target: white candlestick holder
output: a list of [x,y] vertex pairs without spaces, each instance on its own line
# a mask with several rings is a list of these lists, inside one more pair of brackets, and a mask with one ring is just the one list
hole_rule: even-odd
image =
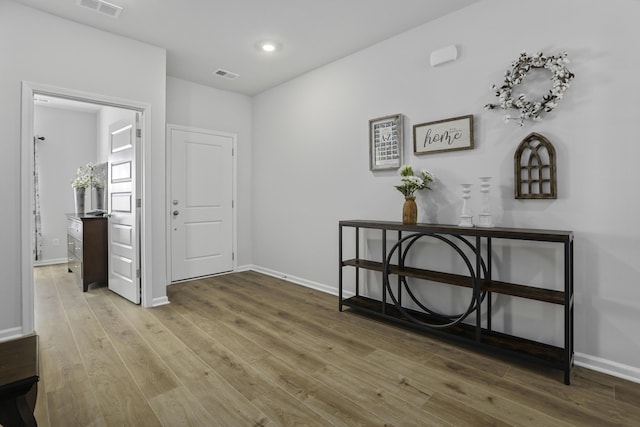
[[469,211],[468,202],[471,196],[470,197],[471,188],[472,184],[461,184],[462,190],[462,196],[463,202],[462,209],[458,226],[463,227],[473,227],[473,218]]
[[490,200],[489,196],[490,190],[490,183],[491,177],[480,177],[480,189],[482,196],[482,206],[481,211],[479,215],[477,227],[481,227],[489,228],[494,227],[492,219]]

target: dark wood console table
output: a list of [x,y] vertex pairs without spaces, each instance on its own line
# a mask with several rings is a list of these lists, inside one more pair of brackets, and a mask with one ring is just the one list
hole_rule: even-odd
[[35,334],[10,341],[0,343],[0,425],[8,426],[36,426],[37,424],[33,413],[35,405],[39,375],[38,338]]
[[[568,386],[574,354],[573,331],[573,231],[563,231],[508,228],[466,228],[448,225],[427,224],[407,225],[396,222],[353,220],[339,222],[339,311],[344,306],[429,333],[475,345],[484,349],[518,356],[523,359],[560,369],[564,372],[564,381]],[[564,290],[545,289],[541,287],[492,280],[492,239],[536,241],[563,245]],[[562,306],[564,313],[564,345],[559,347],[492,330],[492,293],[513,296]],[[417,300],[406,278],[449,284],[472,289],[472,298],[467,310],[460,315],[448,316],[432,311]],[[413,244],[423,238],[434,238],[446,244],[461,256],[469,271],[468,275],[451,273],[406,266],[405,259]],[[360,229],[380,231],[382,248],[379,260],[361,259],[360,248]],[[382,300],[362,296],[360,286],[360,270],[370,270],[382,273]],[[353,295],[345,299],[343,285],[343,269],[348,267],[355,268],[355,291]],[[344,259],[343,240],[344,229],[355,229],[355,256]],[[403,298],[412,299],[422,310],[408,309],[403,303]],[[391,286],[391,278],[397,278],[397,286]],[[482,321],[483,309],[487,319]]]

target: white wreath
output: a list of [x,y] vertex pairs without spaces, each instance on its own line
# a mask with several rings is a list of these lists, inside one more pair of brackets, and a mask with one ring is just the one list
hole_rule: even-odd
[[[503,109],[513,108],[520,111],[519,117],[504,116],[505,122],[514,119],[518,119],[521,127],[525,119],[539,120],[541,112],[551,112],[557,105],[558,101],[562,99],[565,92],[574,76],[566,67],[569,62],[566,52],[556,56],[544,56],[541,52],[533,56],[529,56],[523,51],[517,60],[512,63],[513,68],[505,72],[504,84],[494,93],[500,100],[500,104],[487,104],[484,108],[491,109],[499,107]],[[532,68],[545,68],[552,72],[552,87],[547,95],[542,96],[542,100],[534,101],[527,100],[525,94],[520,94],[515,100],[512,95],[513,88],[522,82]],[[496,85],[492,85],[490,89],[497,90]]]

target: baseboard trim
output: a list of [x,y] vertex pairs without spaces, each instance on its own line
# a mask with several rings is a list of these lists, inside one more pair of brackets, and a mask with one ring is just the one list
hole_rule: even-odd
[[[246,266],[244,271],[253,271],[264,274],[299,285],[325,293],[336,296],[338,296],[338,289],[327,285],[293,276],[280,272],[254,265]],[[348,298],[354,296],[354,293],[350,291],[343,291],[343,297]]]
[[234,272],[240,272],[251,271],[255,270],[255,266],[251,265],[244,265],[240,266],[236,266]]
[[14,339],[24,336],[22,327],[16,327],[7,329],[0,331],[0,342],[8,341]]
[[161,297],[152,299],[152,302],[151,307],[156,307],[169,304],[170,302],[167,296],[163,296],[165,297]]
[[594,356],[579,353],[575,353],[574,362],[577,365],[592,370],[633,382],[640,383],[640,368],[635,367],[623,364]]
[[337,296],[338,294],[338,290],[332,287],[316,282],[304,279],[299,277],[288,275],[288,274],[265,268],[253,265],[248,270],[256,271],[256,272],[265,274],[274,277],[297,284],[306,287],[320,291],[325,293]]
[[34,261],[33,264],[34,267],[45,266],[51,265],[64,264],[68,262],[68,258],[62,258],[60,259],[54,259],[48,260]]

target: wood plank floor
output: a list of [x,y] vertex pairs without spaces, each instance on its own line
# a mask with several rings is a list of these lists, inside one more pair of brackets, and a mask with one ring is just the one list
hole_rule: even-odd
[[250,426],[587,426],[640,425],[640,385],[577,367],[573,370],[571,387],[563,385],[561,371],[530,368],[517,362],[489,356],[349,312],[337,312],[337,298],[254,272],[238,273],[169,286],[170,305],[149,309],[136,306],[101,287],[84,292],[64,265],[36,267],[36,330],[40,337],[41,378],[35,415],[40,426]]

